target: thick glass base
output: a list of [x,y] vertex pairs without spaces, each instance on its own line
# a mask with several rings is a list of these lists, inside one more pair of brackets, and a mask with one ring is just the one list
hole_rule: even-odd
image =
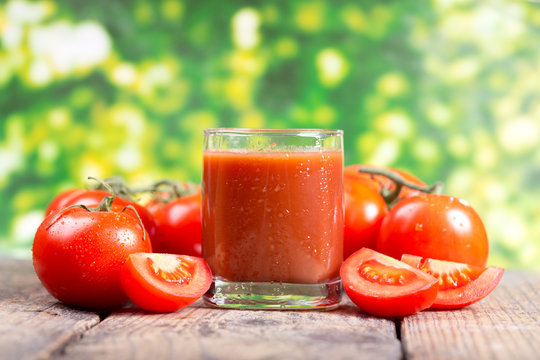
[[305,284],[270,282],[231,282],[214,279],[211,287],[204,297],[206,303],[216,307],[227,308],[234,308],[276,310],[330,310],[338,307],[341,299],[341,282],[339,278],[329,282],[320,284]]

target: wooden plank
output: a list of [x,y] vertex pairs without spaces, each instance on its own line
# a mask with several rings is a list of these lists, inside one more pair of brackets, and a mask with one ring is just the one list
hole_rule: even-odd
[[191,306],[171,314],[150,314],[137,309],[124,309],[114,312],[96,327],[87,332],[81,341],[68,346],[64,354],[67,358],[86,359],[133,359],[164,358],[213,359],[355,359],[361,358],[376,359],[402,359],[401,344],[397,338],[394,320],[379,319],[365,315],[348,301],[337,310],[327,312],[305,311],[226,310],[206,307],[200,300]]
[[34,273],[31,261],[25,260],[6,259],[2,258],[0,264],[0,359],[43,359],[52,357],[60,353],[68,342],[77,338],[88,329],[100,322],[99,314],[70,308],[59,303],[50,295],[45,290]]
[[403,319],[401,326],[401,337],[406,359],[540,359],[540,274],[511,273],[507,272],[498,287],[488,297],[477,303],[463,309],[454,311],[426,311]]

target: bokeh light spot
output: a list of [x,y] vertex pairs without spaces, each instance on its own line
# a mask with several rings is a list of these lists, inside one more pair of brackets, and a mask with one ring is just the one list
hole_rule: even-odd
[[38,26],[31,29],[29,35],[29,47],[33,55],[46,61],[51,67],[53,72],[57,73],[64,76],[76,71],[88,69],[97,65],[107,58],[111,49],[111,40],[102,25],[96,22],[88,21],[74,25],[65,21],[59,21],[46,25]]
[[325,12],[326,11],[324,2],[318,1],[312,1],[310,2],[298,2],[298,6],[295,13],[295,21],[299,28],[307,32],[313,32],[317,31],[321,29],[323,24]]
[[450,108],[446,105],[439,102],[432,102],[427,106],[426,111],[427,119],[435,126],[443,128],[449,126],[451,122],[452,118],[452,113]]
[[474,80],[480,70],[480,64],[477,57],[462,57],[450,63],[445,72],[442,73],[447,82],[452,83],[459,83]]
[[321,83],[329,87],[333,87],[337,85],[345,78],[349,71],[349,64],[347,60],[340,51],[334,48],[326,48],[318,53],[316,57],[316,65]]
[[469,139],[463,135],[459,134],[456,134],[451,136],[447,143],[447,149],[454,157],[459,158],[464,158],[468,156],[470,152],[471,148]]
[[360,32],[364,31],[368,28],[369,24],[366,16],[364,12],[356,6],[351,4],[344,7],[341,12],[341,16],[346,25],[352,30],[356,32]]
[[49,140],[50,141],[45,141],[41,143],[38,149],[38,153],[41,160],[45,162],[50,162],[54,161],[57,157],[59,153],[58,145],[54,142]]
[[260,25],[260,16],[258,12],[252,8],[243,8],[234,15],[232,21],[232,30],[233,42],[238,48],[245,49],[251,49],[258,45],[260,41],[260,34],[257,32]]
[[322,127],[330,127],[335,123],[337,116],[336,110],[332,107],[327,105],[321,105],[316,107],[313,113],[313,120],[316,125]]
[[264,116],[259,112],[257,111],[249,111],[243,115],[240,119],[239,123],[239,127],[246,128],[264,128],[265,126]]
[[36,231],[43,220],[43,212],[38,210],[27,212],[16,216],[13,222],[12,234],[13,234],[15,242],[16,243],[22,244],[30,242],[31,244],[31,239],[33,239]]
[[382,114],[375,119],[375,125],[378,130],[382,132],[393,136],[402,139],[410,138],[413,134],[413,123],[406,113],[398,110],[399,111],[389,111]]
[[415,141],[412,147],[412,152],[414,157],[423,162],[432,164],[436,163],[440,160],[441,156],[439,145],[434,140],[427,138],[422,137],[415,140]]
[[133,84],[137,79],[137,72],[134,66],[125,62],[114,67],[112,74],[111,81],[115,84],[119,86],[129,86]]
[[116,151],[115,158],[116,166],[121,169],[125,171],[133,171],[138,167],[142,165],[142,157],[140,152],[136,145],[131,142],[125,144]]
[[400,144],[398,140],[388,138],[390,139],[385,139],[379,142],[370,158],[369,157],[367,163],[382,166],[388,166],[394,162],[397,158],[400,152]]
[[230,103],[236,108],[243,109],[251,106],[252,100],[252,82],[245,77],[241,76],[236,76],[228,80],[225,86],[225,94]]
[[183,8],[183,3],[178,0],[165,0],[162,2],[161,9],[164,18],[171,20],[176,20],[180,19],[183,13],[184,7]]
[[6,17],[11,21],[21,24],[29,24],[36,23],[41,21],[55,11],[55,4],[50,1],[36,1],[38,2],[19,0],[12,0],[7,3],[5,10]]
[[30,66],[28,74],[30,84],[36,86],[41,86],[46,84],[50,82],[53,78],[53,72],[48,62],[42,58],[38,58],[34,60]]
[[153,20],[154,16],[154,12],[150,2],[142,1],[140,1],[136,3],[134,10],[134,16],[136,20],[140,23],[145,24],[149,23]]
[[378,91],[382,94],[389,97],[393,97],[401,95],[409,91],[409,85],[407,80],[403,74],[395,72],[391,72],[385,74],[378,79],[376,86]]
[[498,129],[497,136],[502,146],[508,153],[517,155],[518,154],[522,154],[530,150],[537,148],[540,143],[540,124],[537,119],[526,117],[519,117],[519,118],[511,120],[506,123]]
[[280,56],[284,58],[294,57],[297,54],[298,50],[298,46],[297,42],[293,39],[289,37],[283,37],[278,40],[275,47],[276,53]]
[[48,115],[48,120],[51,127],[57,129],[61,129],[65,128],[70,124],[71,120],[71,114],[68,108],[64,107],[58,107],[51,110]]

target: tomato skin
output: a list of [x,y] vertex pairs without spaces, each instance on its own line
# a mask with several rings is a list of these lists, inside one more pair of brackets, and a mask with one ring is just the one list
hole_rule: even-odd
[[63,208],[67,206],[67,205],[71,200],[73,198],[84,192],[85,190],[77,188],[73,188],[64,191],[59,194],[53,198],[47,207],[45,212],[46,216]]
[[59,213],[52,214],[45,218],[36,233],[33,244],[33,264],[37,275],[47,290],[57,299],[67,304],[94,309],[115,307],[124,303],[127,299],[120,286],[120,272],[127,257],[131,253],[151,250],[150,238],[136,218],[125,213],[107,212],[92,212],[79,208],[72,208]]
[[[379,192],[384,188],[390,189],[394,189],[395,185],[393,181],[384,176],[361,173],[357,172],[359,168],[365,166],[372,167],[374,166],[358,164],[356,165],[350,165],[344,168],[344,178],[353,179],[364,182]],[[425,187],[427,184],[414,175],[406,171],[399,169],[389,168],[388,170],[396,172],[406,180],[414,184]],[[398,197],[398,201],[410,197],[422,194],[421,191],[412,189],[404,186],[401,191]]]
[[489,249],[488,238],[482,220],[470,205],[461,199],[446,195],[425,194],[402,200],[395,205],[383,220],[377,241],[376,250],[399,260],[404,253],[431,258],[459,262],[482,267],[486,267]]
[[[185,255],[136,253],[129,256],[122,270],[121,280],[124,291],[135,304],[143,309],[156,312],[172,312],[180,309],[196,301],[209,289],[212,282],[212,275],[209,267],[204,259]],[[187,264],[189,281],[181,283],[166,280],[158,275],[150,265],[154,260],[156,264],[163,263],[168,264],[180,261],[182,263]]]
[[200,193],[194,194],[175,199],[163,205],[157,209],[153,209],[157,225],[156,244],[156,252],[196,256],[200,257],[202,253],[202,233],[201,210],[201,197]]
[[431,275],[439,279],[439,291],[435,300],[431,307],[435,309],[458,309],[472,304],[484,298],[493,291],[500,281],[504,273],[504,269],[498,267],[492,266],[485,268],[470,265],[462,263],[432,259],[408,254],[402,255],[402,261]]
[[[362,248],[350,256],[342,265],[340,272],[344,290],[352,301],[360,308],[370,314],[386,317],[401,316],[407,316],[430,307],[437,296],[438,280],[430,275],[423,272],[400,261],[367,248]],[[401,283],[394,283],[399,280],[401,275],[403,279]]]
[[349,179],[345,179],[344,184],[344,209],[345,213],[344,220],[344,259],[361,248],[365,247],[375,249],[377,239],[382,221],[388,212],[387,206],[381,195],[371,187],[365,183]]
[[[84,205],[90,207],[97,207],[97,206],[105,196],[111,196],[109,192],[101,190],[82,190],[74,195],[66,199],[63,203],[59,204],[61,206],[54,206],[52,202],[47,209],[46,216],[57,212],[63,208],[73,205]],[[134,207],[152,241],[156,234],[157,228],[154,218],[150,212],[143,206],[133,201],[116,196],[112,207],[113,211],[119,212],[123,210],[126,206],[130,205]],[[127,213],[136,217],[136,215],[131,212],[127,212]]]

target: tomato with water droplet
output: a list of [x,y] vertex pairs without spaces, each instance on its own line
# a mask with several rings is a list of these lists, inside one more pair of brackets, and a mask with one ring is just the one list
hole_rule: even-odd
[[202,250],[201,194],[199,188],[195,193],[174,199],[166,203],[159,203],[153,202],[148,204],[146,208],[151,209],[157,227],[156,234],[153,238],[154,251],[159,252],[195,256],[201,256]]
[[82,208],[74,207],[47,216],[37,230],[33,244],[33,263],[36,273],[44,286],[54,297],[67,304],[88,308],[110,308],[123,304],[127,299],[120,285],[120,272],[129,254],[137,252],[151,252],[150,239],[141,222],[132,215],[125,213],[102,211],[88,211]]
[[376,250],[399,260],[403,254],[409,254],[436,259],[459,262],[484,268],[487,262],[489,249],[487,234],[480,216],[466,201],[452,196],[432,194],[425,194],[401,200],[391,209],[382,222],[377,241]]
[[131,301],[143,309],[156,312],[170,312],[178,310],[192,303],[201,297],[209,288],[212,282],[212,275],[209,267],[204,259],[192,256],[171,254],[145,253],[137,253],[129,256],[122,270],[122,286]]
[[[51,201],[46,211],[46,216],[56,213],[66,207],[73,205],[84,205],[90,207],[95,207],[102,201],[104,197],[112,195],[111,193],[103,190],[91,190],[73,189],[60,194]],[[151,239],[153,247],[156,236],[157,226],[154,218],[150,212],[143,206],[133,201],[116,196],[112,205],[112,210],[119,212],[128,206],[135,208],[137,215],[132,211],[127,211],[128,215],[139,216],[143,223],[145,228]]]

